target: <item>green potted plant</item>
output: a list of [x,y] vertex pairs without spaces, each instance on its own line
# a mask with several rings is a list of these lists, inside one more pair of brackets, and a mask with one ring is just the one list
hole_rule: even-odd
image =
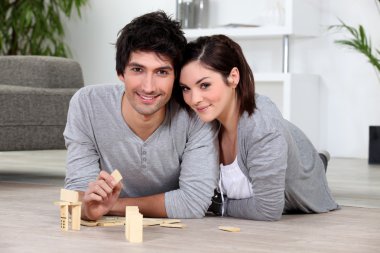
[[[361,24],[356,28],[348,25],[341,20],[340,19],[340,24],[336,25],[330,26],[330,29],[335,29],[333,30],[347,32],[350,37],[346,39],[335,40],[335,43],[348,47],[364,55],[368,60],[370,64],[374,67],[377,77],[380,83],[380,50],[372,47],[371,39],[366,33],[364,28]],[[368,162],[371,164],[380,164],[380,126],[369,126],[369,155]],[[376,6],[380,14],[380,0],[375,0]]]
[[20,0],[0,0],[0,55],[42,55],[67,57],[70,53],[68,46],[64,42],[64,31],[61,19],[62,14],[69,18],[75,8],[80,17],[80,9],[87,4],[88,0],[34,0],[30,1]]

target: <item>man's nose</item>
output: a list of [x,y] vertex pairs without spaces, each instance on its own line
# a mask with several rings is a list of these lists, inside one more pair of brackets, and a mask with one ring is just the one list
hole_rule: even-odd
[[154,92],[156,87],[155,88],[155,83],[154,76],[151,74],[147,74],[145,79],[143,81],[142,88],[143,92],[148,93],[152,93]]

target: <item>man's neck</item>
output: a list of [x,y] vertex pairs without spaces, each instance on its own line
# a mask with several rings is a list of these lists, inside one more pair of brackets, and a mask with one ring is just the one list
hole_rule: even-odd
[[122,106],[122,113],[124,120],[132,131],[141,139],[144,141],[146,141],[162,123],[165,119],[166,107],[164,107],[159,111],[151,115],[144,115],[136,112],[128,102],[123,95]]

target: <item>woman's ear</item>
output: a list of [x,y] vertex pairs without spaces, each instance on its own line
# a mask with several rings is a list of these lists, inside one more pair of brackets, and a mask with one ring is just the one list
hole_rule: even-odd
[[227,79],[229,85],[230,85],[235,88],[238,84],[240,80],[240,76],[239,71],[237,67],[234,67],[230,72],[230,73]]

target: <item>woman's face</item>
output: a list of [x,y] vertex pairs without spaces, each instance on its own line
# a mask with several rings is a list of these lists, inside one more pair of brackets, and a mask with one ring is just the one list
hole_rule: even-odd
[[203,122],[209,122],[215,119],[222,120],[228,115],[228,109],[235,107],[230,105],[234,102],[235,94],[235,89],[236,85],[227,85],[221,74],[217,72],[207,68],[198,61],[191,61],[182,68],[180,78],[180,84],[182,89],[184,100],[199,116]]

